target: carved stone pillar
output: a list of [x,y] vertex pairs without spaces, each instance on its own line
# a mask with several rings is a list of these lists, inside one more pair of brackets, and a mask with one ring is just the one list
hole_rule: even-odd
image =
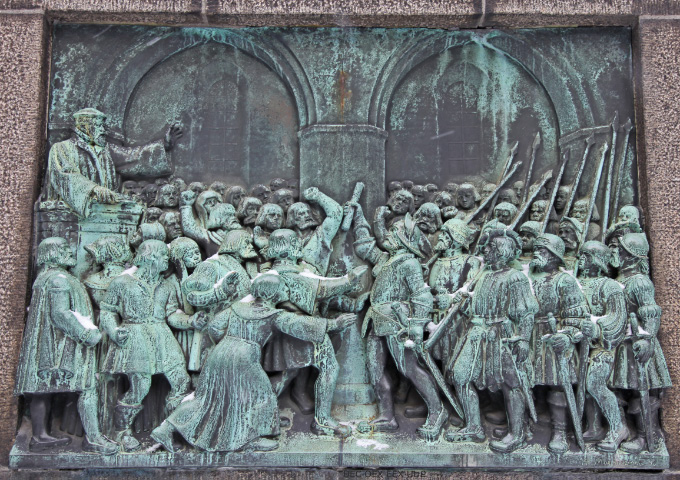
[[[385,146],[387,135],[385,130],[365,124],[331,125],[323,124],[309,126],[299,132],[300,146],[300,181],[301,191],[308,187],[315,186],[342,204],[351,197],[355,183],[361,181],[366,185],[361,201],[370,222],[374,209],[385,201]],[[334,415],[343,420],[353,420],[370,417],[376,414],[375,398],[367,377],[365,353],[365,345],[360,335],[359,326],[364,316],[360,316],[359,323],[340,334],[340,347],[337,353],[337,359],[341,367],[333,403]],[[364,263],[353,254],[352,246],[353,236],[350,231],[345,235],[342,231],[334,241],[334,249],[328,276],[344,275],[351,266]]]

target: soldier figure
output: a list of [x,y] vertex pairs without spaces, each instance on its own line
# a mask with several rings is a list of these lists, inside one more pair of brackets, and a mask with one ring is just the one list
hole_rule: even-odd
[[475,210],[477,204],[481,199],[481,197],[477,191],[476,187],[472,184],[468,183],[463,183],[458,188],[456,194],[456,205],[459,210],[459,215],[455,218],[464,219]]
[[257,184],[252,187],[250,192],[250,196],[256,198],[260,200],[262,204],[267,203],[271,194],[269,187],[263,184]]
[[37,263],[41,270],[34,282],[30,307],[23,338],[14,394],[27,397],[31,417],[32,435],[29,445],[30,451],[37,452],[67,445],[71,442],[70,437],[56,437],[48,434],[52,397],[54,393],[80,392],[77,408],[86,434],[82,447],[83,451],[100,453],[108,455],[117,453],[119,447],[100,432],[98,413],[96,345],[101,341],[103,335],[93,322],[93,309],[88,295],[84,287],[67,269],[77,264],[74,255],[65,239],[51,236],[40,243],[37,252]]
[[[429,288],[424,281],[420,264],[418,260],[422,255],[419,249],[421,232],[408,214],[403,220],[394,224],[384,238],[384,246],[388,252],[381,251],[376,244],[376,239],[370,236],[370,228],[358,203],[348,201],[346,209],[355,208],[354,218],[355,252],[359,257],[375,265],[372,272],[375,278],[370,295],[371,304],[362,326],[362,336],[367,336],[368,375],[378,399],[379,417],[364,425],[375,431],[392,431],[399,428],[394,413],[391,383],[385,370],[389,351],[396,364],[398,372],[411,381],[427,406],[428,414],[425,424],[415,430],[418,436],[431,440],[438,437],[448,416],[440,398],[435,381],[431,374],[420,365],[415,352],[398,339],[398,333],[405,328],[412,341],[422,341],[424,325],[429,321],[428,317],[433,305],[433,298]],[[394,310],[396,302],[405,316],[410,317],[409,326],[401,324]]]
[[527,221],[522,224],[519,229],[519,234],[522,241],[522,254],[519,259],[521,264],[527,264],[530,262],[533,255],[534,243],[536,239],[541,233],[542,224],[534,221]]
[[596,441],[602,437],[598,429],[597,417],[601,411],[609,425],[609,431],[597,445],[598,450],[613,454],[628,436],[629,432],[619,409],[616,395],[607,385],[614,366],[614,353],[624,338],[626,330],[626,302],[624,292],[617,282],[607,276],[610,257],[610,253],[605,245],[597,241],[588,241],[582,246],[578,264],[578,277],[589,306],[592,320],[583,320],[577,326],[590,340],[590,353],[586,379],[586,389],[598,406],[589,401],[585,411],[588,429],[583,435],[585,441]]
[[424,185],[414,185],[411,191],[414,200],[413,204],[416,211],[425,203],[429,201],[430,194]]
[[621,237],[628,233],[641,233],[642,229],[640,225],[640,213],[637,207],[630,205],[622,206],[619,211],[616,223],[609,228],[606,233],[606,243],[611,249],[616,248]]
[[[661,308],[656,304],[654,287],[649,277],[649,266],[648,259],[649,245],[644,233],[629,233],[622,236],[613,256],[613,265],[619,268],[618,281],[624,285],[624,291],[631,320],[631,331],[617,350],[612,384],[613,388],[637,391],[650,390],[655,394],[647,397],[650,416],[648,425],[643,417],[642,396],[633,399],[629,404],[628,412],[634,414],[636,419],[637,435],[633,440],[623,443],[620,448],[627,452],[637,454],[644,450],[655,451],[658,445],[647,445],[646,437],[654,438],[657,442],[662,439],[663,435],[658,422],[659,394],[662,390],[671,386],[671,380],[665,358],[658,341],[657,336],[660,324]],[[651,437],[645,434],[650,425],[653,430]],[[643,369],[643,378],[640,378],[639,368]],[[631,367],[638,364],[640,368]]]
[[[584,224],[586,220],[589,206],[589,199],[585,198],[576,201],[572,207],[571,213],[571,217]],[[596,223],[600,220],[599,213],[596,205],[593,205],[593,210],[588,229],[586,241],[593,240],[600,238],[602,231],[600,225]]]
[[583,231],[583,224],[574,218],[568,217],[563,217],[560,221],[558,231],[558,236],[561,238],[565,245],[565,252],[564,259],[566,268],[570,270],[574,269],[578,259],[577,257],[580,245],[580,241]]
[[465,413],[466,426],[460,430],[447,432],[446,439],[453,442],[484,441],[486,436],[481,424],[479,400],[476,388],[503,392],[508,416],[509,430],[503,440],[490,442],[489,446],[494,451],[508,453],[524,446],[526,438],[524,415],[528,402],[532,402],[529,380],[531,367],[529,342],[538,305],[532,293],[528,278],[508,265],[520,255],[522,243],[516,232],[505,230],[491,230],[483,234],[480,244],[485,263],[481,276],[473,285],[474,295],[468,300],[462,294],[462,310],[470,319],[462,347],[455,361],[451,376]]
[[[560,238],[551,234],[543,234],[534,241],[533,258],[530,263],[533,287],[539,306],[539,310],[534,319],[534,327],[532,339],[532,349],[534,356],[535,385],[544,385],[549,387],[547,399],[553,429],[548,448],[551,452],[561,454],[568,450],[566,433],[567,421],[567,407],[570,406],[572,412],[577,412],[572,385],[577,383],[575,345],[581,339],[576,335],[580,332],[573,327],[585,319],[590,322],[586,300],[578,285],[576,278],[560,269],[563,264],[564,244]],[[544,339],[545,334],[552,336],[549,346]],[[580,430],[580,417],[577,421]]]
[[[435,293],[434,304],[435,320],[439,321],[450,307],[452,296],[468,282],[477,275],[481,267],[480,259],[466,252],[476,232],[463,221],[458,219],[451,219],[443,224],[435,250],[441,254],[432,267],[428,282]],[[452,369],[455,358],[454,352],[459,339],[464,335],[464,329],[462,323],[458,329],[451,329],[436,343],[432,353],[434,357],[442,361],[445,376]]]
[[421,238],[421,245],[420,249],[426,259],[429,259],[433,253],[433,247],[437,242],[438,232],[442,224],[441,212],[438,206],[433,203],[428,202],[421,205],[415,214],[413,218],[416,224],[422,233]]

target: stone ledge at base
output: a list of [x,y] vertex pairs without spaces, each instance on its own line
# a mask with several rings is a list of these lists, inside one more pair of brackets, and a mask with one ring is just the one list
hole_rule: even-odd
[[145,448],[139,452],[108,457],[96,454],[76,453],[71,450],[82,441],[75,436],[72,446],[49,453],[37,454],[28,452],[30,426],[23,424],[10,455],[10,468],[17,469],[77,469],[173,467],[177,468],[264,467],[290,468],[295,467],[367,467],[471,469],[582,470],[661,470],[669,468],[669,456],[665,446],[656,453],[602,455],[590,444],[584,454],[574,450],[562,455],[551,454],[538,444],[532,444],[511,454],[502,455],[489,452],[486,444],[453,444],[441,439],[435,442],[418,441],[410,435],[394,434],[354,435],[344,440],[285,430],[281,435],[279,449],[272,452],[241,452],[215,453],[187,450],[172,454],[154,451],[157,447],[146,441]]

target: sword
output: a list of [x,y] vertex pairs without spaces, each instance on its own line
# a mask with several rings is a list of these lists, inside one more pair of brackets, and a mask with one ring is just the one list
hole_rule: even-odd
[[[534,402],[531,387],[525,371],[518,369],[515,358],[510,351],[509,353],[513,368],[518,378],[520,385],[520,387],[528,407],[531,419],[537,424],[537,414]],[[505,343],[508,350],[510,350],[507,344],[510,343],[515,343],[520,341],[524,341],[524,338],[513,336],[508,338],[502,338],[500,343]],[[508,326],[506,324],[506,332]]]
[[[464,420],[465,418],[462,407],[449,388],[445,380],[443,375],[439,370],[428,351],[423,347],[422,343],[413,349],[418,357],[422,360],[432,375],[437,385],[441,390],[460,418]],[[401,309],[399,303],[396,302],[392,304],[392,310],[400,323],[406,328],[409,324],[409,319],[405,317],[404,313]],[[455,307],[451,312],[456,312],[459,307]],[[454,317],[450,313],[450,318]]]
[[[649,452],[655,451],[656,443],[654,440],[654,434],[652,420],[651,408],[649,392],[649,382],[647,369],[648,361],[643,363],[638,359],[638,355],[635,354],[638,375],[641,406],[641,414],[645,426],[647,446]],[[636,313],[630,313],[629,318],[633,335],[639,339],[639,327]]]
[[[574,426],[574,430],[577,443],[581,450],[585,452],[585,443],[583,438],[582,425],[582,418],[578,412],[577,405],[569,373],[569,358],[571,358],[573,351],[573,344],[570,338],[568,348],[564,351],[558,354],[553,347],[553,351],[557,357],[558,361],[558,370],[559,380],[564,390],[566,396],[568,408]],[[552,334],[544,335],[543,340],[550,344],[557,334],[556,327],[556,322],[551,312],[548,317],[552,317],[553,321],[548,323],[551,326]],[[579,332],[574,335],[574,340],[583,335]]]

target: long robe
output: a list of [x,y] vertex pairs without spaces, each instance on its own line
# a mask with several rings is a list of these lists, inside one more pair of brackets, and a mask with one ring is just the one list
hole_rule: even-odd
[[212,323],[217,328],[226,327],[226,334],[208,356],[199,378],[197,390],[183,401],[167,420],[191,444],[200,449],[210,451],[233,451],[241,448],[251,441],[263,436],[270,436],[279,434],[279,416],[277,400],[268,377],[260,363],[261,349],[269,340],[275,330],[299,339],[317,343],[322,342],[326,331],[326,319],[298,315],[269,306],[241,301],[216,316]]
[[109,143],[104,147],[92,146],[75,135],[69,139],[55,144],[50,148],[46,184],[46,200],[62,200],[81,216],[88,216],[94,187],[101,186],[114,191],[118,191],[121,175],[150,176],[148,177],[167,175],[171,173],[172,169],[161,140],[137,147],[124,147]]
[[[24,333],[14,393],[20,395],[27,393],[48,393],[84,391],[95,387],[96,359],[96,349],[82,344],[81,339],[88,329],[97,328],[92,324],[93,312],[89,297],[83,285],[73,276],[61,268],[52,267],[41,272],[34,283],[28,317]],[[51,300],[54,295],[69,295],[71,315],[60,315],[52,310]]]

